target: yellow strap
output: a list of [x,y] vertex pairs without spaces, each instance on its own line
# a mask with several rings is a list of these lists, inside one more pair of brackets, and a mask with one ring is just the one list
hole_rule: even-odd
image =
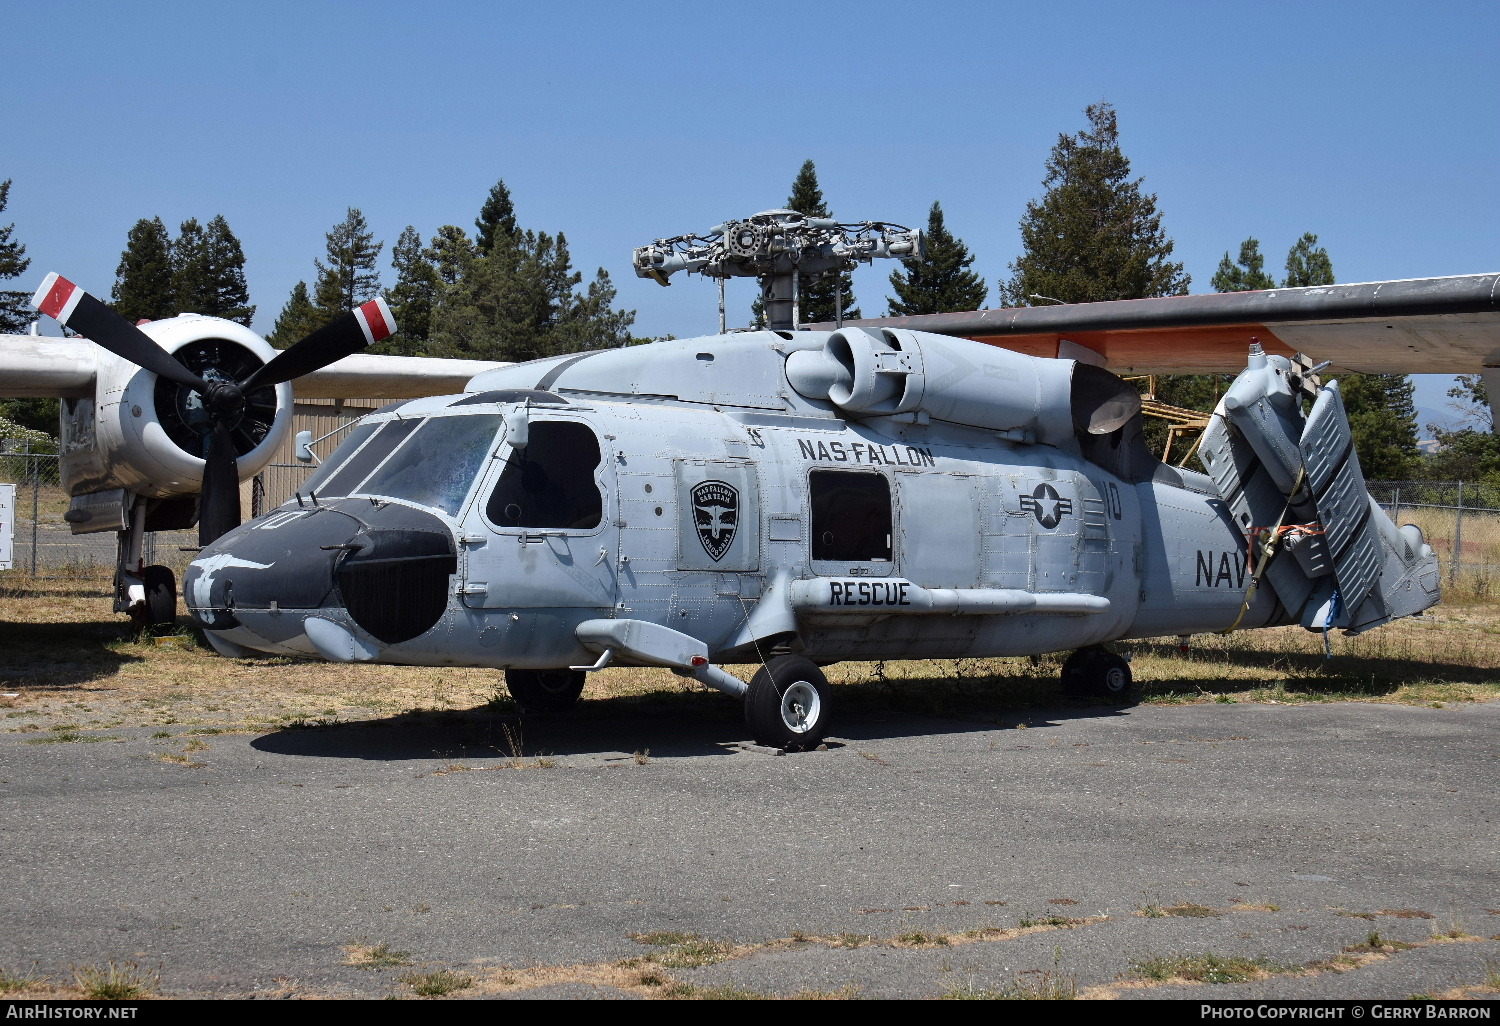
[[1261,554],[1238,615],[1231,626],[1217,633],[1229,634],[1238,628],[1249,608],[1257,591],[1261,579],[1271,559],[1280,547],[1283,536],[1283,526],[1292,508],[1292,500],[1299,493],[1306,478],[1306,469],[1305,464],[1300,470],[1283,511],[1276,524],[1269,532],[1269,536],[1261,545]]

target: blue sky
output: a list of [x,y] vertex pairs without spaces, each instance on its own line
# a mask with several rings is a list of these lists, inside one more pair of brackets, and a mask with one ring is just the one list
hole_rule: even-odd
[[[1197,291],[1206,291],[1220,256],[1254,234],[1278,273],[1286,250],[1304,230],[1318,233],[1342,282],[1500,271],[1500,58],[1500,3],[1463,3],[1001,3],[778,2],[665,5],[577,2],[40,3],[11,1],[0,14],[6,61],[0,177],[15,180],[5,215],[33,261],[29,279],[55,269],[107,297],[128,228],[139,218],[225,217],[244,244],[257,329],[267,331],[296,281],[311,278],[328,229],[355,205],[388,247],[408,223],[427,235],[446,222],[469,228],[490,185],[505,179],[525,227],[566,232],[578,267],[609,270],[640,334],[696,335],[716,329],[715,289],[702,279],[678,279],[670,290],[632,276],[631,247],[782,204],[801,161],[811,158],[836,216],[920,225],[937,199],[992,288],[1019,250],[1018,223],[1058,134],[1080,130],[1085,105],[1105,98],[1119,109],[1122,145],[1158,206]],[[867,315],[884,311],[890,265],[859,271],[855,290]],[[1441,408],[1443,385],[1423,382],[1419,403]],[[731,309],[749,309],[751,285],[736,282]]]

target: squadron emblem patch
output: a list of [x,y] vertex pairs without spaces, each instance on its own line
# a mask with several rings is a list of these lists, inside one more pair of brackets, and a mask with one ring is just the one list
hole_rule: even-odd
[[739,494],[734,487],[723,481],[712,480],[699,483],[691,491],[691,499],[694,510],[697,533],[705,551],[714,562],[720,561],[731,546],[737,530],[739,510]]

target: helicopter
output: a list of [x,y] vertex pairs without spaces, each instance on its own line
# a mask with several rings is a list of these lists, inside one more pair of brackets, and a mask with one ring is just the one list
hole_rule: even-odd
[[[1299,349],[1333,359],[1340,369],[1493,373],[1500,362],[1500,274],[801,325],[798,294],[806,282],[879,257],[921,259],[922,234],[882,222],[841,223],[774,210],[637,249],[635,272],[663,284],[680,271],[720,280],[720,334],[506,365],[369,356],[358,351],[395,323],[381,303],[280,354],[213,318],[181,317],[136,328],[64,280],[49,277],[33,302],[91,341],[20,338],[0,354],[5,393],[78,396],[79,430],[64,442],[115,491],[75,493],[69,521],[99,517],[138,552],[140,532],[200,511],[200,552],[183,577],[185,606],[213,648],[230,657],[261,651],[345,661],[498,667],[522,708],[555,712],[577,702],[588,674],[612,665],[665,667],[740,699],[755,740],[784,749],[815,748],[828,733],[834,697],[820,668],[838,660],[1029,655],[1070,651],[1061,675],[1071,691],[1119,698],[1132,687],[1129,662],[1107,646],[1137,638],[1286,625],[1357,633],[1432,606],[1440,597],[1436,557],[1414,526],[1396,527],[1367,494],[1337,389]],[[362,420],[287,504],[240,525],[225,466],[242,477],[282,418],[287,379],[320,393],[406,396]],[[1144,446],[1140,394],[1114,373],[1216,373],[1242,367],[1199,442],[1206,475],[1162,463]],[[765,326],[726,332],[722,284],[734,275],[761,278]],[[220,436],[258,402],[260,425],[227,456]],[[138,576],[116,602],[141,606]],[[723,666],[760,664],[748,684]]]
[[[635,272],[663,283],[682,270],[720,279],[735,276],[761,277],[765,327],[556,357],[481,371],[457,394],[402,400],[364,419],[286,504],[207,543],[183,576],[184,603],[215,649],[230,657],[257,651],[349,662],[502,668],[511,694],[525,711],[564,711],[579,699],[588,675],[610,666],[664,667],[740,700],[755,741],[784,750],[816,748],[829,733],[835,698],[821,667],[844,660],[1022,656],[1068,651],[1061,677],[1072,692],[1119,698],[1133,686],[1129,660],[1107,646],[1130,639],[1291,625],[1357,634],[1439,602],[1438,560],[1416,526],[1397,527],[1367,493],[1338,389],[1281,337],[1310,338],[1365,362],[1347,341],[1370,333],[1429,339],[1426,370],[1496,365],[1497,275],[1391,286],[1280,290],[1232,303],[1157,305],[1103,318],[1088,305],[954,315],[940,333],[889,322],[801,326],[798,293],[804,282],[878,257],[921,258],[921,233],[882,222],[842,223],[771,211],[637,249]],[[1208,474],[1162,463],[1144,444],[1140,392],[1103,366],[1114,329],[1130,344],[1151,326],[1225,340],[1243,369],[1217,407],[1198,447]],[[1008,332],[1056,347],[1038,356],[972,340]],[[1224,370],[1223,346],[1188,369]],[[759,664],[748,683],[723,667]]]

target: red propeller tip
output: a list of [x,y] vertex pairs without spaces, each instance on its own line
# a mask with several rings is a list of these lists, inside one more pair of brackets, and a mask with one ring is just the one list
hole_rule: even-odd
[[355,314],[365,337],[367,345],[376,343],[392,335],[396,329],[395,321],[390,309],[383,297],[378,297],[356,308]]
[[42,313],[53,318],[61,323],[67,323],[84,294],[75,284],[53,272],[46,277],[32,299],[32,305]]

